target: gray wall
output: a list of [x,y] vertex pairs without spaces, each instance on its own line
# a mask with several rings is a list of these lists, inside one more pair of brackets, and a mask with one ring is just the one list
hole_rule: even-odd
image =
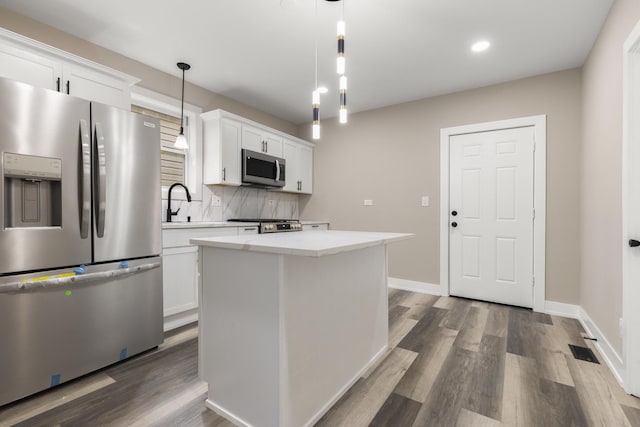
[[[112,68],[141,79],[139,86],[179,99],[181,95],[181,72],[176,68],[175,76],[163,72],[101,47],[39,22],[18,14],[7,9],[0,7],[0,26],[6,29]],[[234,113],[290,134],[295,134],[298,127],[291,123],[245,105],[218,94],[188,83],[188,73],[185,91],[185,102],[201,107],[204,111],[220,108]],[[192,63],[193,68],[199,66]]]
[[622,252],[626,236],[622,235],[622,48],[625,40],[640,17],[640,3],[636,0],[616,0],[601,32],[583,68],[583,96],[581,198],[580,211],[582,215],[581,228],[582,241],[581,250],[581,287],[580,304],[597,325],[617,352],[622,356],[622,341],[618,332],[618,320],[622,315]]
[[[347,229],[409,232],[418,234],[415,238],[390,245],[390,276],[435,284],[439,284],[439,138],[440,128],[542,114],[547,114],[547,250],[546,299],[578,305],[580,268],[579,255],[580,230],[579,226],[581,71],[574,69],[459,93],[431,98],[351,115],[347,126],[340,125],[333,119],[323,120],[321,140],[316,143],[314,166],[314,195],[300,199],[300,215],[306,219],[329,219],[333,229]],[[430,196],[430,207],[420,207],[420,198],[424,195]],[[309,125],[300,126],[300,134],[309,137]],[[374,206],[363,206],[363,199],[373,199]]]

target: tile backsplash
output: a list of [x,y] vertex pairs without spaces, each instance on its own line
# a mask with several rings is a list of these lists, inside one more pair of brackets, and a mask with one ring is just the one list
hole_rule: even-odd
[[[201,201],[172,200],[172,207],[174,211],[180,207],[178,215],[173,217],[173,221],[186,221],[189,215],[192,222],[209,221],[224,221],[231,218],[274,218],[299,219],[298,196],[294,194],[283,193],[248,187],[237,187],[209,186],[203,185]],[[166,221],[167,200],[162,200],[162,221]],[[214,202],[219,199],[221,205],[216,207]]]

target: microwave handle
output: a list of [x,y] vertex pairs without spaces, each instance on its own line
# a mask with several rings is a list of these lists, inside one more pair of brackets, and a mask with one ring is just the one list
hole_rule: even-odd
[[276,158],[275,162],[276,166],[276,176],[275,180],[278,181],[280,181],[280,165],[278,160]]

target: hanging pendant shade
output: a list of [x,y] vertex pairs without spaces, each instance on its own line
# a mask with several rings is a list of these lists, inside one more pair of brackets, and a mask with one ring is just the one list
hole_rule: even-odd
[[180,149],[188,149],[189,147],[186,138],[184,134],[183,124],[184,112],[184,97],[185,75],[185,71],[191,68],[189,64],[182,62],[177,63],[177,67],[182,70],[183,74],[182,79],[182,90],[181,103],[180,130],[180,134],[178,135],[174,144],[174,147]]

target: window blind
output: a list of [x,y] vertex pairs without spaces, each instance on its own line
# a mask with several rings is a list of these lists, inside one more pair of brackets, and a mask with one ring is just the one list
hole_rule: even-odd
[[[174,143],[180,131],[180,118],[169,115],[132,104],[131,111],[158,119],[160,122],[161,164],[161,186],[168,186],[177,182],[185,184],[185,174],[186,152],[185,150],[173,148]],[[184,130],[185,136],[188,136],[188,121],[185,117]]]

